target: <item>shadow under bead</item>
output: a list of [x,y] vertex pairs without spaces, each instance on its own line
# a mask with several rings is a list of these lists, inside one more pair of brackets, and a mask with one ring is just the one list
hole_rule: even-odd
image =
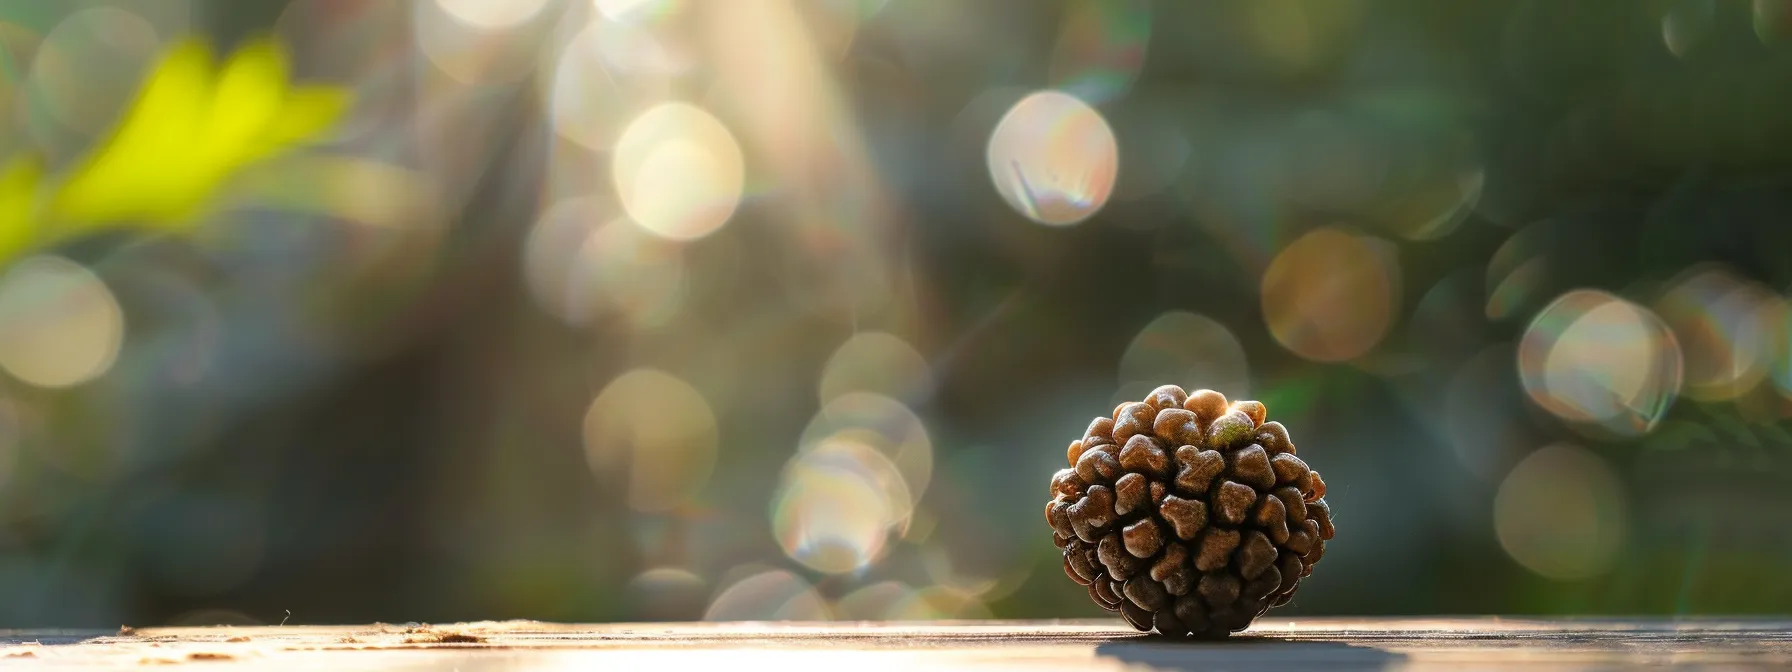
[[1323,480],[1299,457],[1285,425],[1268,419],[1268,410],[1260,401],[1229,401],[1219,392],[1166,385],[1155,389],[1141,401],[1118,404],[1111,416],[1095,418],[1066,451],[1067,467],[1053,474],[1045,517],[1063,557],[1066,577],[1086,587],[1093,603],[1117,613],[1136,629],[1175,636],[1222,637],[1243,629],[1270,608],[1290,602],[1303,577],[1310,575],[1334,532]]

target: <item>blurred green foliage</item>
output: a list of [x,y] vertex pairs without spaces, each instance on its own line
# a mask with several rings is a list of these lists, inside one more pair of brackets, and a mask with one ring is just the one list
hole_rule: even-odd
[[48,174],[37,157],[29,153],[12,157],[0,171],[0,267],[32,251],[102,230],[132,229],[150,233],[187,233],[202,221],[226,184],[242,171],[292,148],[317,139],[344,115],[351,98],[342,88],[291,83],[287,56],[282,46],[270,38],[251,40],[219,65],[205,39],[192,38],[176,43],[148,74],[141,90],[107,139],[63,174]]

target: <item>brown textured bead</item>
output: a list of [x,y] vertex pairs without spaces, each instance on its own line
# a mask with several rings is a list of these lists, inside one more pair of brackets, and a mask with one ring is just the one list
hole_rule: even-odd
[[1081,439],[1070,442],[1066,452],[1067,458],[1067,464],[1074,466],[1084,451],[1084,443]]
[[1305,571],[1305,566],[1298,555],[1291,553],[1283,553],[1278,559],[1278,568],[1281,578],[1281,582],[1276,591],[1278,593],[1285,593],[1293,589]]
[[1240,533],[1234,530],[1218,529],[1211,529],[1203,536],[1194,564],[1196,569],[1205,572],[1211,572],[1225,567],[1228,563],[1232,552],[1240,542]]
[[1131,402],[1122,405],[1115,415],[1114,420],[1113,439],[1116,443],[1123,444],[1134,435],[1151,433],[1152,422],[1155,416],[1156,411],[1147,404],[1140,402]]
[[1308,505],[1308,511],[1310,519],[1317,522],[1320,539],[1327,540],[1332,539],[1335,531],[1331,522],[1329,505],[1322,499]]
[[1155,435],[1175,445],[1199,445],[1203,436],[1196,414],[1181,407],[1159,410],[1152,425]]
[[1140,575],[1132,578],[1126,582],[1123,588],[1124,595],[1134,603],[1152,612],[1162,610],[1170,606],[1171,596],[1165,591],[1164,587],[1152,580],[1147,576]]
[[1098,532],[1106,528],[1114,519],[1114,496],[1112,490],[1105,486],[1098,485],[1090,487],[1084,498],[1069,506],[1067,510],[1073,529],[1077,536],[1085,541],[1092,542],[1099,536]]
[[1276,477],[1271,468],[1268,454],[1261,445],[1253,444],[1233,453],[1232,475],[1238,481],[1261,491],[1267,491],[1276,485]]
[[1202,424],[1211,423],[1229,410],[1229,403],[1222,393],[1208,389],[1202,389],[1191,392],[1183,405],[1185,409],[1195,413]]
[[1188,594],[1177,598],[1171,610],[1181,622],[1193,632],[1202,632],[1209,629],[1208,611],[1205,604],[1197,594]]
[[1156,409],[1160,410],[1168,408],[1180,408],[1182,403],[1187,399],[1187,393],[1178,385],[1164,385],[1156,388],[1145,398],[1144,402]]
[[1139,631],[1149,631],[1153,626],[1153,617],[1151,612],[1128,601],[1123,600],[1120,605],[1120,612],[1127,623]]
[[1084,580],[1080,582],[1086,585],[1088,581],[1093,580],[1100,573],[1100,569],[1093,563],[1089,561],[1087,551],[1088,547],[1086,543],[1074,538],[1069,541],[1065,547],[1064,555],[1069,566],[1073,568]]
[[1154,613],[1154,626],[1157,632],[1165,636],[1178,637],[1189,634],[1189,629],[1175,614],[1173,609],[1165,609]]
[[1258,428],[1258,442],[1273,454],[1282,453],[1296,453],[1295,447],[1284,425],[1277,421],[1269,421],[1260,424]]
[[1207,429],[1205,446],[1212,449],[1227,450],[1241,446],[1254,437],[1254,425],[1248,416],[1239,411],[1229,411],[1212,422]]
[[1306,502],[1302,494],[1296,489],[1292,487],[1281,487],[1273,491],[1272,495],[1282,502],[1287,512],[1287,517],[1290,525],[1297,526],[1307,518],[1306,507]]
[[1144,563],[1126,551],[1119,532],[1106,534],[1099,542],[1097,546],[1098,559],[1110,577],[1123,582],[1144,569]]
[[1071,525],[1068,514],[1068,505],[1060,500],[1052,500],[1046,504],[1045,515],[1048,523],[1058,535],[1068,537],[1074,535],[1074,529]]
[[1109,611],[1117,611],[1122,600],[1114,590],[1109,580],[1104,575],[1089,583],[1089,589],[1090,595],[1098,605]]
[[1318,541],[1316,530],[1310,531],[1304,528],[1292,530],[1288,542],[1283,546],[1299,555],[1305,555]]
[[1252,578],[1246,581],[1241,591],[1241,596],[1252,601],[1258,601],[1265,600],[1276,592],[1281,582],[1281,575],[1279,570],[1272,564]]
[[1197,591],[1212,610],[1228,606],[1236,602],[1242,587],[1240,579],[1236,576],[1229,573],[1219,572],[1204,574],[1198,585]]
[[1159,506],[1159,513],[1171,526],[1177,537],[1185,541],[1194,539],[1207,525],[1207,512],[1205,503],[1197,500],[1184,499],[1175,495],[1167,495]]
[[1288,603],[1321,556],[1333,532],[1322,478],[1298,457],[1284,425],[1268,420],[1263,403],[1246,400],[1231,402],[1212,389],[1185,393],[1177,386],[1162,386],[1142,400],[1120,403],[1109,417],[1094,419],[1080,440],[1070,442],[1065,454],[1070,468],[1054,472],[1044,515],[1070,581],[1085,585],[1092,601],[1105,610],[1117,611],[1136,628],[1174,636],[1221,637],[1243,629],[1273,606]]
[[1240,400],[1230,404],[1230,410],[1244,413],[1252,422],[1253,428],[1266,422],[1267,409],[1261,402],[1253,400]]
[[1236,526],[1242,524],[1256,500],[1256,492],[1247,485],[1223,479],[1219,486],[1215,488],[1211,503],[1211,512],[1214,519],[1223,524]]
[[1151,558],[1161,549],[1165,540],[1156,520],[1152,518],[1146,518],[1122,528],[1122,536],[1127,552],[1137,558],[1144,559]]
[[1181,544],[1169,543],[1157,561],[1151,568],[1149,574],[1153,580],[1163,583],[1167,591],[1173,595],[1184,595],[1191,589],[1194,578],[1186,547]]
[[1087,485],[1076,473],[1074,469],[1066,468],[1055,473],[1052,480],[1051,493],[1053,497],[1066,497],[1072,499],[1081,497]]
[[1093,484],[1104,484],[1111,483],[1119,476],[1121,469],[1119,462],[1113,455],[1099,450],[1086,451],[1080,458],[1076,466],[1076,473],[1085,482]]
[[1283,453],[1272,456],[1270,463],[1275,475],[1276,482],[1280,484],[1292,484],[1303,483],[1306,476],[1310,470],[1303,460],[1291,453]]
[[1115,422],[1112,417],[1096,417],[1091,422],[1086,430],[1082,441],[1085,449],[1099,445],[1115,443],[1112,434]]
[[1082,502],[1073,504],[1066,510],[1070,518],[1072,530],[1074,537],[1088,543],[1092,543],[1098,540],[1103,531],[1101,528],[1090,525],[1087,516],[1078,514],[1082,509],[1077,508]]
[[1092,577],[1086,577],[1077,571],[1069,556],[1064,556],[1064,575],[1071,578],[1069,580],[1077,582],[1077,586],[1089,586]]
[[1170,460],[1160,441],[1152,436],[1141,434],[1132,436],[1121,450],[1119,457],[1119,465],[1127,471],[1141,473],[1160,479],[1168,476]]
[[1259,531],[1252,530],[1244,533],[1237,554],[1237,569],[1240,576],[1247,580],[1253,579],[1274,563],[1278,556],[1277,550],[1269,538]]
[[1149,489],[1148,480],[1144,475],[1137,473],[1128,473],[1117,479],[1114,488],[1116,494],[1115,513],[1120,516],[1125,516],[1149,504]]
[[1264,529],[1272,542],[1279,545],[1285,543],[1290,532],[1287,523],[1285,504],[1278,497],[1265,497],[1258,507],[1257,511],[1252,520],[1254,524]]
[[1187,445],[1177,448],[1175,455],[1178,471],[1174,482],[1177,487],[1191,494],[1200,495],[1206,492],[1215,477],[1225,469],[1225,462],[1223,457],[1218,451],[1198,449]]

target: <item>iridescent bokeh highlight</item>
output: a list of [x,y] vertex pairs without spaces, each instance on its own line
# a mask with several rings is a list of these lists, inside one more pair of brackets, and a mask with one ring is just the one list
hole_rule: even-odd
[[1060,226],[1078,223],[1101,209],[1112,193],[1118,170],[1118,147],[1113,131],[1099,112],[1080,99],[1064,92],[1047,90],[1031,94],[1013,105],[991,132],[986,153],[989,175],[1001,197],[1017,212],[1039,223]]

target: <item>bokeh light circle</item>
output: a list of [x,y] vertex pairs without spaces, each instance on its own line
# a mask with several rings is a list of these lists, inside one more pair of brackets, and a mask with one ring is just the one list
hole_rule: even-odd
[[686,103],[676,102],[656,105],[630,122],[615,144],[611,163],[618,195],[631,218],[649,232],[675,241],[702,238],[720,228],[733,214],[743,196],[745,168],[741,150],[729,129],[705,110]]
[[1648,309],[1599,290],[1584,289],[1567,292],[1540,311],[1527,327],[1518,347],[1517,362],[1520,379],[1529,397],[1540,406],[1564,420],[1598,424],[1621,434],[1636,435],[1649,431],[1663,417],[1680,391],[1682,382],[1681,348],[1672,331]]
[[561,200],[548,207],[528,232],[522,252],[524,278],[532,298],[540,308],[574,326],[592,326],[604,318],[615,317],[640,330],[661,327],[677,316],[688,294],[690,273],[678,244],[646,233],[617,215],[615,206],[600,198],[580,197]]
[[1537,450],[1514,467],[1501,484],[1494,500],[1494,524],[1500,545],[1514,560],[1531,571],[1552,579],[1567,581],[1594,577],[1610,568],[1623,544],[1627,533],[1626,502],[1619,480],[1603,460],[1583,449],[1559,443]]
[[1773,291],[1723,268],[1697,268],[1669,282],[1669,286],[1652,305],[1677,338],[1685,358],[1685,395],[1703,401],[1732,400],[1755,389],[1768,375],[1778,350],[1786,337],[1787,303]]
[[798,442],[799,452],[811,450],[825,442],[845,441],[875,449],[896,466],[910,496],[905,509],[918,502],[931,481],[934,467],[933,445],[925,423],[904,403],[888,396],[869,392],[849,392],[826,402],[804,429]]
[[905,523],[911,512],[911,495],[899,470],[883,453],[843,433],[829,438],[797,454],[785,469],[772,509],[772,527],[781,547],[790,558],[816,571],[837,574],[861,570],[882,556],[893,529]]
[[818,384],[820,401],[824,403],[853,392],[870,392],[898,399],[915,399],[932,387],[932,376],[926,359],[908,342],[893,334],[873,331],[854,334],[835,351],[825,365]]
[[590,404],[583,422],[584,445],[590,467],[601,476],[618,472],[627,473],[628,504],[637,511],[652,512],[672,510],[689,503],[709,480],[716,458],[718,431],[715,416],[704,396],[683,380],[656,369],[635,369],[618,376],[602,390]]
[[630,23],[594,20],[574,34],[559,52],[553,66],[553,76],[547,104],[555,131],[563,138],[596,152],[611,148],[628,121],[671,95],[673,78],[688,66],[651,31]]
[[99,6],[70,13],[45,35],[30,66],[28,96],[30,129],[46,150],[61,150],[66,143],[60,132],[71,132],[84,138],[96,137],[121,114],[135,93],[146,69],[155,62],[163,41],[152,23],[139,14],[120,7]]
[[1117,143],[1113,130],[1098,111],[1080,99],[1067,93],[1049,90],[1034,93],[1020,100],[1002,117],[990,135],[986,151],[989,174],[999,194],[1017,212],[1037,222],[1050,225],[1077,224],[1097,212],[1109,200],[1117,176],[1119,160]]
[[1377,248],[1378,240],[1330,228],[1321,228],[1300,237],[1277,254],[1262,276],[1261,306],[1269,331],[1280,344],[1301,357],[1322,362],[1348,361],[1364,354],[1374,347],[1389,329],[1393,313],[1399,270],[1391,255]]
[[785,570],[768,570],[744,578],[730,585],[715,596],[702,619],[706,621],[827,621],[832,616],[828,605],[815,588],[800,576]]
[[670,242],[647,235],[622,218],[597,227],[579,248],[578,261],[572,273],[569,318],[575,324],[592,324],[602,315],[619,315],[636,328],[660,327],[671,321],[685,302],[689,287],[689,271],[679,248]]
[[1443,390],[1441,417],[1426,415],[1437,419],[1437,430],[1466,469],[1487,483],[1497,482],[1521,459],[1543,441],[1527,417],[1526,394],[1512,370],[1516,349],[1510,342],[1488,346],[1468,359],[1454,373]]
[[604,18],[614,22],[634,21],[662,17],[680,8],[683,0],[591,0],[592,4]]
[[653,567],[638,574],[629,581],[626,589],[633,606],[633,617],[638,621],[661,622],[693,620],[702,616],[705,610],[708,596],[707,585],[703,578],[686,569],[675,567]]
[[1712,35],[1716,24],[1717,0],[1670,0],[1661,17],[1661,30],[1664,46],[1676,56],[1684,58]]
[[444,13],[471,27],[490,30],[512,27],[526,22],[537,15],[548,4],[548,0],[434,0]]
[[1143,399],[1153,388],[1167,383],[1180,385],[1187,389],[1213,389],[1233,398],[1242,398],[1249,395],[1249,368],[1242,344],[1232,331],[1213,319],[1187,311],[1171,310],[1160,314],[1141,329],[1128,344],[1118,364],[1119,382],[1118,401]]
[[61,388],[80,384],[103,375],[115,363],[124,339],[125,320],[122,310],[106,283],[88,269],[62,257],[38,256],[19,261],[0,278],[0,367],[20,380],[44,388]]
[[[409,3],[395,3],[410,9],[409,39],[437,70],[460,84],[473,86],[514,82],[526,76],[538,65],[541,42],[549,37],[554,22],[541,19],[547,0],[420,0]],[[450,90],[436,86],[432,97],[440,101]]]

